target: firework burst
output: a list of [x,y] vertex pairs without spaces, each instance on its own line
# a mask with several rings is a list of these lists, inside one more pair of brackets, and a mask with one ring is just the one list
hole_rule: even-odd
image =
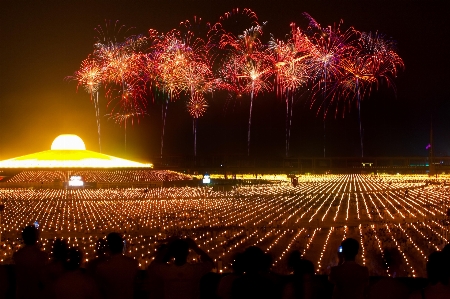
[[79,71],[78,69],[71,78],[78,82],[78,87],[81,86],[85,89],[84,90],[90,94],[92,99],[93,94],[95,94],[99,89],[101,85],[103,78],[103,73],[101,65],[94,59],[89,56],[88,58],[82,61]]
[[203,116],[208,106],[206,101],[201,93],[194,93],[191,97],[190,101],[188,102],[187,107],[189,113],[193,118],[193,123],[194,145],[194,156],[196,156],[197,150],[196,146],[197,136],[197,121],[199,117]]
[[189,113],[194,119],[198,119],[200,117],[204,115],[208,106],[207,103],[202,94],[196,93],[195,93],[188,102],[187,107]]
[[219,78],[218,83],[221,88],[238,95],[246,94],[250,94],[250,107],[248,127],[247,150],[247,154],[250,155],[250,138],[253,100],[258,93],[271,90],[272,86],[268,79],[269,79],[273,72],[273,60],[271,55],[265,49],[259,38],[262,33],[262,27],[258,25],[244,31],[243,34],[236,37],[230,33],[222,35],[219,45],[220,48],[226,51],[226,56],[221,62],[221,66],[218,72]]
[[101,143],[100,120],[100,112],[98,92],[103,80],[104,73],[102,67],[93,57],[89,56],[88,58],[82,61],[81,65],[79,70],[75,72],[73,76],[68,78],[78,81],[77,88],[81,86],[90,94],[90,98],[94,105],[95,112],[96,116],[97,130],[99,142],[99,149],[101,153]]
[[313,45],[300,29],[295,27],[295,23],[291,23],[291,35],[287,42],[277,40],[272,36],[269,42],[269,50],[272,54],[274,63],[274,70],[276,77],[276,92],[279,97],[285,100],[286,104],[286,146],[285,155],[288,156],[289,152],[294,97],[297,91],[308,83],[310,78],[308,71],[308,58],[310,58],[310,53],[313,48]]
[[352,51],[352,40],[355,36],[356,31],[352,27],[342,32],[340,28],[342,21],[336,26],[330,26],[323,28],[308,14],[304,12],[304,16],[309,20],[309,26],[306,32],[310,39],[313,45],[310,52],[310,57],[308,60],[308,72],[313,84],[313,99],[311,105],[319,98],[318,95],[322,95],[322,101],[318,111],[322,110],[325,118],[330,105],[327,101],[327,91],[332,88],[335,83],[339,81],[343,74],[341,63],[342,58]]
[[108,106],[112,106],[111,113],[107,114],[108,118],[113,120],[117,124],[124,127],[124,132],[125,152],[127,148],[127,124],[130,120],[132,125],[142,117],[146,115],[147,108],[145,98],[145,88],[143,85],[139,84],[134,85],[125,83],[125,86],[115,90],[110,88],[108,96],[112,99],[108,102]]
[[175,29],[161,36],[158,43],[154,46],[153,57],[155,64],[155,81],[156,85],[159,89],[167,92],[168,96],[166,100],[166,109],[163,108],[163,130],[161,142],[161,156],[163,148],[163,140],[165,120],[169,98],[172,100],[178,99],[181,93],[190,94],[192,98],[196,94],[204,93],[212,90],[212,73],[208,59],[206,46],[204,40],[195,37],[193,32],[188,30],[180,31]]
[[361,101],[384,83],[395,90],[394,80],[400,70],[404,68],[403,61],[397,53],[394,41],[377,32],[359,32],[352,28],[341,30],[342,21],[336,25],[323,27],[307,13],[303,14],[309,24],[304,30],[291,23],[290,33],[284,41],[272,37],[267,45],[260,41],[265,23],[259,24],[257,14],[250,9],[235,9],[226,13],[213,25],[197,17],[180,23],[178,27],[163,34],[150,28],[147,36],[130,34],[130,29],[116,22],[108,22],[105,27],[97,27],[93,53],[81,63],[80,69],[69,78],[77,81],[77,90],[80,86],[88,92],[95,106],[100,148],[101,151],[99,89],[103,87],[109,100],[107,106],[111,111],[108,116],[117,123],[125,126],[125,147],[127,122],[133,122],[146,114],[148,95],[163,95],[162,114],[161,157],[163,152],[164,129],[169,102],[184,98],[189,99],[187,106],[194,121],[194,151],[196,155],[196,121],[206,110],[205,94],[217,90],[226,90],[230,99],[250,96],[247,143],[247,153],[250,154],[250,139],[253,101],[259,93],[275,90],[277,96],[286,102],[286,156],[288,156],[294,99],[305,93],[310,93],[310,108],[318,105],[317,114],[322,111],[324,120],[324,145],[325,141],[325,118],[330,108],[335,107],[335,117],[342,109],[342,116],[356,102],[360,123],[361,149],[363,154],[362,130],[360,112]]
[[360,138],[361,156],[364,157],[363,134],[361,118],[361,101],[366,97],[370,96],[373,86],[377,89],[384,80],[387,85],[395,90],[394,78],[397,76],[398,71],[404,67],[403,61],[396,52],[395,45],[393,41],[378,33],[370,33],[361,32],[358,39],[354,43],[349,53],[342,58],[341,65],[343,72],[343,76],[339,81],[337,87],[337,96],[345,101],[350,107],[350,102],[356,99],[359,122]]

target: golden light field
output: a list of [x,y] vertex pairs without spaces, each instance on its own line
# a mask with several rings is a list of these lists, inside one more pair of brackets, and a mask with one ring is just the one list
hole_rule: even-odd
[[299,176],[299,185],[294,187],[285,179],[266,184],[239,186],[228,192],[215,192],[212,187],[197,187],[138,189],[81,189],[77,190],[25,189],[0,189],[0,195],[5,205],[5,210],[2,214],[2,239],[1,262],[10,263],[12,253],[20,246],[20,231],[24,226],[39,221],[42,247],[49,251],[52,239],[59,237],[67,239],[71,246],[79,246],[86,254],[86,261],[95,257],[94,247],[96,240],[113,231],[123,232],[127,240],[127,254],[138,259],[142,268],[149,264],[153,258],[156,246],[170,236],[192,236],[216,261],[217,271],[228,271],[233,254],[251,245],[259,246],[273,257],[273,270],[286,274],[286,258],[289,252],[298,249],[315,265],[317,273],[326,274],[328,268],[337,263],[337,248],[345,237],[354,237],[362,244],[358,258],[359,262],[368,266],[371,275],[412,276],[425,277],[425,264],[430,253],[441,248],[448,242],[447,211],[449,207],[449,196],[448,175],[431,179],[427,176],[318,175]]

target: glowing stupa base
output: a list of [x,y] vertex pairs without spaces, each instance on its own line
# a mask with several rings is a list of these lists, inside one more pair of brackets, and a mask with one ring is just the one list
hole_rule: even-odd
[[150,168],[154,165],[141,163],[115,157],[92,151],[86,150],[84,143],[78,136],[65,134],[57,137],[52,144],[53,149],[2,161],[0,161],[0,168]]

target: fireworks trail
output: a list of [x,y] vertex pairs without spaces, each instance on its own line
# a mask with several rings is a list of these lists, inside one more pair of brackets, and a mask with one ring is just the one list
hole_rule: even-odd
[[[311,56],[308,60],[308,72],[312,80],[314,93],[318,94],[322,93],[323,102],[320,104],[319,111],[322,110],[325,118],[330,104],[326,102],[327,96],[327,91],[330,87],[329,85],[333,85],[342,77],[341,59],[351,51],[351,42],[355,35],[355,30],[351,27],[342,33],[340,27],[341,23],[336,27],[330,26],[323,28],[308,14],[304,12],[304,16],[309,20],[309,27],[305,32],[309,37],[314,46],[312,47],[310,52]],[[317,97],[313,97],[313,104]]]
[[96,49],[94,53],[102,65],[104,69],[104,80],[111,84],[119,85],[124,89],[126,88],[126,84],[133,81],[142,79],[142,71],[145,70],[146,56],[138,50],[146,44],[146,39],[139,36],[133,36],[126,39],[126,41],[122,43],[112,43],[104,44],[96,43]]
[[157,63],[156,70],[156,83],[160,90],[167,90],[168,94],[166,102],[166,107],[163,111],[163,130],[161,144],[161,155],[162,157],[164,128],[169,98],[175,99],[179,97],[180,93],[190,94],[191,98],[197,93],[204,93],[212,90],[211,82],[213,78],[207,55],[207,51],[205,43],[203,39],[195,37],[193,32],[186,29],[190,23],[183,23],[185,30],[181,31],[174,29],[162,37],[160,43],[156,46],[157,50],[154,56]]
[[361,117],[361,101],[366,97],[370,96],[373,85],[377,90],[382,81],[386,81],[388,86],[395,89],[394,79],[400,69],[404,67],[403,61],[398,55],[395,50],[395,43],[391,40],[378,33],[370,33],[361,32],[352,49],[351,53],[343,58],[341,63],[344,74],[338,84],[338,97],[342,98],[349,103],[356,98],[356,103],[358,111],[360,138],[361,157],[364,157],[363,131]]
[[189,112],[193,118],[194,148],[194,155],[196,158],[197,150],[197,119],[205,113],[207,104],[204,98],[204,94],[213,91],[215,83],[210,59],[208,55],[209,46],[206,41],[210,32],[210,23],[204,24],[200,18],[195,18],[192,22],[187,21],[180,24],[180,31],[183,39],[189,50],[185,58],[186,65],[181,75],[181,86],[185,93],[190,95],[190,99],[187,106]]
[[320,24],[307,13],[302,14],[309,20],[309,24],[308,28],[305,32],[310,38],[314,46],[311,50],[311,57],[309,60],[309,73],[313,81],[313,93],[316,93],[312,100],[311,107],[317,99],[317,95],[322,95],[322,101],[319,106],[318,113],[321,109],[323,112],[324,138],[324,158],[326,155],[326,116],[331,103],[328,102],[327,85],[333,84],[339,79],[342,74],[340,66],[341,59],[349,50],[351,40],[355,32],[352,27],[342,33],[340,29],[341,22],[337,27],[330,26],[322,28]]
[[277,40],[272,36],[269,42],[269,49],[272,53],[274,61],[276,80],[277,95],[285,98],[286,106],[286,148],[285,155],[289,156],[290,136],[292,120],[294,95],[298,89],[304,86],[308,83],[309,77],[307,70],[307,59],[310,55],[312,44],[300,30],[299,28],[295,28],[295,24],[291,23],[291,38],[286,42]]
[[247,8],[244,9],[236,8],[223,14],[216,23],[212,26],[207,36],[208,55],[210,56],[211,65],[213,65],[215,78],[214,85],[215,89],[221,90],[225,90],[228,92],[227,101],[228,102],[237,98],[240,99],[245,92],[244,86],[237,80],[236,76],[224,76],[223,67],[223,62],[225,58],[229,63],[228,68],[231,65],[239,65],[241,62],[238,56],[229,54],[230,48],[228,47],[222,47],[224,44],[224,37],[228,37],[230,42],[233,43],[233,40],[237,40],[237,36],[241,35],[246,29],[258,26],[258,18],[255,12]]
[[[101,85],[108,89],[114,88],[115,83],[122,85],[122,93],[124,93],[127,84],[141,76],[135,71],[142,68],[141,64],[143,55],[138,52],[139,48],[145,46],[146,40],[140,36],[125,37],[128,33],[128,29],[123,25],[119,25],[118,20],[114,24],[107,22],[105,28],[98,26],[95,30],[97,33],[93,54],[83,61],[79,70],[75,74],[73,78],[78,81],[78,86],[82,85],[91,96],[95,109],[100,153],[101,151],[101,126],[100,107],[98,91]],[[119,39],[124,39],[120,43]]]
[[238,92],[237,94],[250,94],[250,108],[248,125],[247,150],[247,154],[250,155],[250,138],[253,101],[255,96],[260,92],[270,90],[272,87],[268,80],[273,72],[273,61],[271,55],[265,49],[259,38],[262,33],[262,27],[259,25],[246,30],[236,38],[233,34],[225,33],[222,35],[219,47],[227,51],[226,57],[223,61],[218,73],[220,77],[220,87],[232,92]]
[[82,61],[80,69],[77,71],[75,73],[71,78],[79,82],[78,83],[77,87],[82,86],[90,94],[90,98],[94,105],[95,112],[96,116],[97,129],[99,144],[99,150],[101,153],[101,142],[100,119],[100,109],[99,104],[98,91],[101,85],[103,78],[103,72],[102,67],[98,64],[96,60],[89,56],[88,58]]
[[[113,106],[111,113],[106,115],[116,123],[120,125],[124,125],[124,134],[125,152],[127,149],[127,123],[130,119],[133,126],[135,120],[139,121],[140,118],[147,114],[146,112],[147,106],[146,101],[144,101],[146,93],[144,85],[135,84],[135,85],[125,83],[125,86],[121,86],[121,88],[117,90],[109,89],[108,97],[112,98],[108,104],[108,106]],[[118,94],[115,97],[114,94]]]
[[194,143],[194,155],[196,155],[196,142],[197,120],[206,110],[205,94],[224,89],[232,99],[250,96],[246,154],[250,155],[251,127],[254,100],[259,93],[275,90],[277,96],[286,102],[286,145],[285,156],[289,155],[294,100],[304,93],[311,93],[309,109],[318,106],[317,113],[323,112],[324,128],[324,157],[326,140],[325,118],[333,107],[335,116],[342,110],[342,116],[356,102],[359,121],[361,156],[364,156],[361,114],[361,101],[384,83],[395,90],[394,78],[405,65],[396,50],[395,42],[381,34],[360,32],[351,27],[346,30],[341,30],[342,21],[336,25],[323,27],[307,13],[302,13],[308,22],[306,29],[301,29],[291,22],[291,31],[285,40],[279,40],[272,36],[267,45],[261,42],[264,24],[260,25],[256,13],[249,9],[236,9],[223,14],[213,26],[197,17],[180,23],[178,27],[162,34],[150,28],[147,36],[129,34],[131,30],[116,22],[107,22],[105,27],[98,26],[95,30],[97,34],[93,51],[81,64],[80,68],[69,78],[77,81],[77,90],[81,85],[89,94],[95,108],[100,152],[101,148],[99,91],[101,87],[105,89],[110,119],[125,127],[125,149],[126,145],[127,122],[133,122],[146,114],[149,95],[161,95],[163,99],[162,109],[161,158],[163,154],[165,127],[169,103],[181,99],[188,99],[187,107],[193,119]]
[[207,103],[202,94],[198,93],[194,93],[191,97],[191,98],[187,105],[187,108],[190,114],[193,118],[193,123],[194,145],[194,156],[196,156],[197,150],[196,151],[197,137],[197,121],[199,117],[203,116],[208,106]]
[[225,34],[232,36],[237,36],[249,28],[259,26],[257,14],[251,10],[247,8],[243,9],[236,8],[228,12],[227,12],[220,17],[218,22],[213,25],[207,35],[208,37],[208,43],[213,49],[218,50],[223,36]]
[[152,47],[152,53],[154,80],[156,86],[166,97],[163,105],[162,106],[162,128],[160,153],[161,159],[163,156],[165,126],[167,113],[169,102],[178,99],[181,90],[179,82],[180,78],[179,74],[183,64],[184,55],[183,50],[183,44],[180,38],[179,31],[173,30],[166,34],[162,34],[157,37],[153,46]]
[[[120,115],[125,116],[124,122],[125,128],[125,151],[126,149],[126,138],[127,122],[128,118],[143,115],[142,111],[138,113],[134,110],[141,106],[146,108],[145,87],[146,82],[142,80],[143,76],[141,76],[140,71],[145,69],[145,56],[141,53],[134,53],[135,39],[130,37],[125,43],[118,45],[113,45],[102,50],[106,53],[96,52],[100,55],[106,55],[106,60],[104,60],[105,70],[105,76],[108,80],[106,84],[108,85],[107,97],[114,99],[118,97],[121,98],[117,105],[122,106],[118,109],[114,108],[110,115],[115,115],[120,120]],[[120,94],[115,97],[114,94]],[[123,112],[114,112],[118,110]],[[138,43],[142,42],[138,39]]]
[[197,40],[201,40],[201,44],[202,43],[206,44],[211,33],[211,24],[208,22],[204,22],[201,17],[194,16],[192,20],[185,20],[184,22],[180,22],[179,27],[180,35],[186,40],[187,44],[192,45],[192,41]]
[[211,66],[211,62],[208,55],[208,49],[209,47],[205,41],[207,35],[207,31],[210,27],[208,23],[203,25],[201,23],[201,19],[195,18],[193,22],[186,21],[179,25],[184,29],[180,31],[180,37],[183,43],[183,49],[184,55],[178,76],[180,89],[185,93],[193,97],[195,93],[203,93],[212,92],[214,80]]
[[132,126],[134,123],[134,119],[137,119],[139,122],[139,118],[144,116],[147,113],[139,109],[134,110],[136,111],[132,111],[133,107],[131,107],[130,111],[127,112],[113,113],[107,115],[109,119],[111,119],[116,123],[120,125],[124,124],[124,133],[125,153],[127,150],[127,126],[128,118],[129,120],[130,118]]
[[286,107],[286,144],[285,155],[288,156],[289,151],[290,129],[290,120],[292,116],[292,107],[294,95],[294,91],[302,84],[299,82],[303,76],[298,76],[298,70],[302,70],[300,68],[296,68],[293,62],[295,54],[291,44],[276,40],[272,38],[269,43],[269,49],[273,51],[275,64],[276,83],[277,93],[281,98],[285,97]]
[[168,106],[170,101],[170,94],[168,94],[166,99],[164,103],[162,105],[162,109],[161,113],[162,119],[162,127],[161,138],[160,151],[160,155],[161,159],[163,157],[164,139],[165,131],[165,127],[167,115]]

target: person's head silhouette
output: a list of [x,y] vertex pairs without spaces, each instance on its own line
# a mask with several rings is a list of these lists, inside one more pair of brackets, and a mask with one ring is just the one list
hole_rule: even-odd
[[244,270],[244,258],[243,253],[239,252],[237,253],[236,253],[233,259],[232,266],[233,271],[234,273],[239,275],[243,274]]
[[446,267],[446,273],[447,279],[449,279],[450,281],[450,244],[446,244],[442,251],[444,255]]
[[61,239],[57,239],[53,242],[52,249],[52,256],[55,261],[65,261],[67,256],[68,246],[66,241]]
[[106,239],[107,243],[110,253],[114,255],[123,253],[124,243],[122,236],[118,233],[114,232],[108,234]]
[[296,275],[314,274],[314,266],[312,262],[301,257],[300,251],[296,250],[292,252],[291,253],[288,258],[288,267],[292,269]]
[[187,258],[189,254],[189,245],[187,241],[182,239],[174,239],[169,245],[169,255],[175,259],[175,264],[181,266],[179,265],[183,265],[187,262]]
[[344,258],[345,261],[354,261],[359,250],[359,245],[358,241],[352,238],[347,238],[341,243],[342,249],[342,254]]
[[35,226],[31,225],[27,226],[22,230],[22,238],[26,246],[27,245],[33,245],[37,242],[39,234],[38,230]]
[[446,284],[447,282],[447,272],[445,260],[445,255],[443,252],[437,251],[430,254],[426,265],[426,269],[428,278],[431,283],[431,284],[435,284],[439,282]]
[[259,247],[255,246],[250,246],[245,250],[243,255],[245,268],[245,272],[248,273],[258,273],[265,270],[267,262],[266,263],[266,258],[264,253]]
[[443,253],[444,251],[444,254],[449,255],[450,255],[450,243],[448,244],[446,244],[442,250]]
[[78,248],[69,248],[67,252],[67,259],[65,264],[65,268],[69,271],[73,271],[79,269],[81,265],[82,259],[82,253],[80,249]]

